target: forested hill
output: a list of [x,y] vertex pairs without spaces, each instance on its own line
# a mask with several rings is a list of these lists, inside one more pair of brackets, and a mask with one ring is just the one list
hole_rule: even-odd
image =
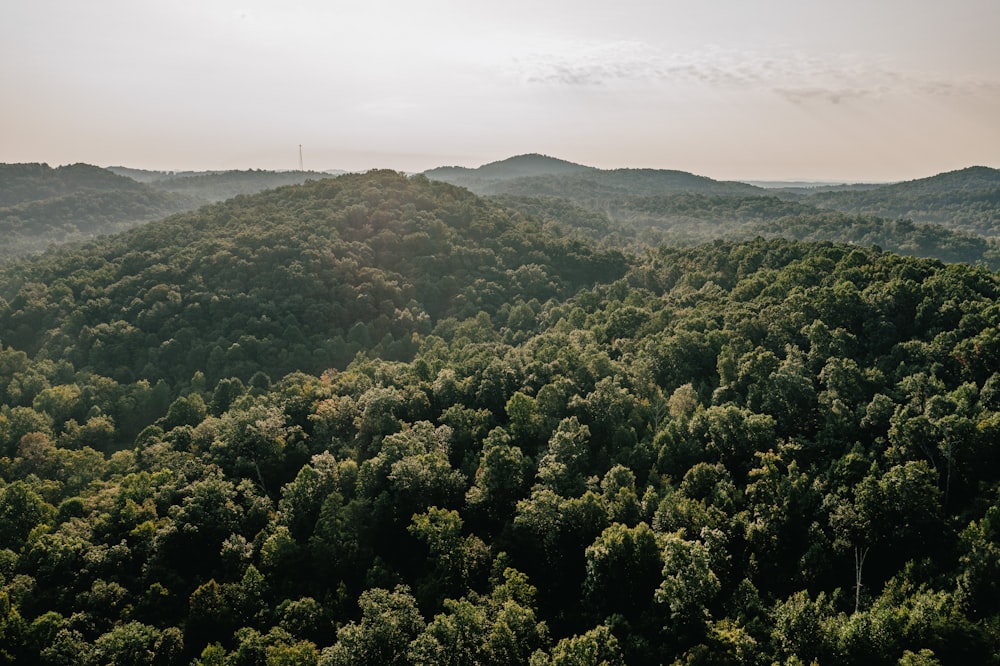
[[595,237],[622,246],[699,243],[719,239],[747,239],[758,235],[874,245],[902,253],[1000,267],[1000,255],[994,237],[1000,235],[1000,170],[974,167],[905,183],[826,189],[767,190],[744,183],[719,181],[682,171],[650,169],[597,169],[538,155],[525,155],[471,169],[451,167],[426,171],[427,177],[460,184],[481,195],[491,196],[509,206],[587,230]]
[[1000,170],[978,166],[936,175],[931,177],[855,191],[834,191],[811,194],[804,200],[818,206],[844,211],[941,224],[949,228],[995,237],[1000,235]]
[[477,192],[498,182],[521,178],[596,171],[594,168],[547,156],[536,154],[526,154],[483,165],[477,168],[453,167],[441,167],[425,171],[424,175],[433,180],[440,180],[465,187]]
[[614,169],[563,175],[543,176],[513,180],[509,183],[495,188],[494,193],[535,196],[556,194],[575,201],[590,202],[605,200],[612,197],[633,196],[650,196],[680,193],[741,195],[763,194],[762,189],[742,183],[716,180],[682,171],[657,169]]
[[233,200],[4,268],[0,282],[0,661],[36,664],[572,664],[992,664],[1000,651],[1000,278],[982,267],[901,256],[874,248],[773,239],[657,248],[633,256],[609,252],[451,185],[387,171],[295,185]]
[[388,172],[370,172],[284,188],[233,200],[158,222],[69,252],[51,254],[9,266],[0,276],[0,295],[9,303],[0,313],[0,341],[33,354],[43,353],[54,361],[65,359],[119,379],[188,380],[195,370],[203,370],[212,381],[231,374],[246,380],[258,370],[275,377],[296,369],[314,372],[343,365],[361,350],[393,358],[408,358],[414,352],[413,332],[427,333],[442,317],[497,312],[502,305],[567,297],[583,286],[618,278],[626,268],[622,256],[555,237],[536,224],[452,186]]
[[144,188],[131,179],[120,176],[101,168],[86,164],[75,164],[53,168],[45,164],[0,164],[0,207],[6,207],[63,196],[84,190],[125,190],[138,191]]
[[197,207],[203,201],[183,194],[162,191],[91,165],[81,164],[52,168],[44,164],[0,164],[0,235],[4,236],[0,249],[0,259],[43,251],[47,246],[120,231],[144,222]]
[[0,232],[5,240],[0,246],[0,260],[39,252],[50,246],[119,232],[140,224],[176,213],[194,210],[202,205],[281,186],[333,177],[328,173],[297,171],[284,172],[255,170],[203,173],[191,172],[178,174],[121,168],[104,169],[91,165],[81,164],[52,168],[44,164],[0,164]]
[[506,206],[574,228],[604,243],[622,247],[654,247],[662,244],[687,246],[717,240],[747,240],[758,236],[849,243],[866,247],[876,245],[884,249],[913,256],[937,258],[944,261],[983,264],[993,269],[1000,268],[1000,248],[996,240],[939,225],[828,210],[811,205],[808,200],[787,200],[774,196],[682,192],[654,196],[616,195],[606,199],[572,200],[559,194],[557,187],[551,195],[537,196],[495,195],[492,199]]
[[434,169],[424,173],[428,178],[450,182],[466,187],[479,194],[505,194],[525,196],[556,196],[578,202],[590,202],[610,197],[659,195],[680,192],[696,192],[716,194],[736,194],[763,193],[762,189],[742,183],[723,182],[681,171],[650,169],[598,169],[539,155],[523,155],[473,169],[450,167]]
[[212,202],[222,201],[243,194],[252,194],[268,189],[294,184],[300,184],[308,180],[318,180],[332,177],[330,173],[305,171],[232,170],[220,172],[171,175],[156,180],[151,184],[158,189],[190,196]]

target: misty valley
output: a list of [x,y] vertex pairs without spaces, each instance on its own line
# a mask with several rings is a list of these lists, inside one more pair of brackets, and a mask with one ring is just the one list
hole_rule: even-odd
[[445,166],[420,173],[279,171],[160,172],[123,167],[0,164],[0,661],[29,664],[523,664],[533,666],[591,664],[996,664],[1000,655],[1000,169],[972,167],[892,184],[749,184],[657,169],[599,169],[533,153],[473,168]]

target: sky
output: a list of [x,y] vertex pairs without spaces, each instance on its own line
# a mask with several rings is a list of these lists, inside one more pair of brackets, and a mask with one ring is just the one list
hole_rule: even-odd
[[1000,166],[1000,0],[980,0],[505,0],[501,2],[430,0],[3,0],[0,9],[0,162],[86,163],[163,170],[296,169],[301,161],[310,170],[389,168],[412,172],[450,164],[471,167],[525,153],[540,153],[600,168],[642,167],[684,170],[722,180],[901,181],[974,165]]

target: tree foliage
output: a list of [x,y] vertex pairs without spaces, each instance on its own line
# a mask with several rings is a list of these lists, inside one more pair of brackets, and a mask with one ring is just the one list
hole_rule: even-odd
[[997,653],[1000,516],[1000,379],[1000,277],[983,267],[906,257],[872,248],[770,239],[653,248],[637,256],[562,237],[533,220],[442,183],[378,172],[265,193],[6,269],[0,311],[0,658],[23,663],[486,663],[991,663]]

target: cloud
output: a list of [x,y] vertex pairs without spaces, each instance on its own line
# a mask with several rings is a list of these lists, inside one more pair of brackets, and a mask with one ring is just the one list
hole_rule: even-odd
[[795,104],[802,104],[814,101],[822,101],[836,105],[846,101],[858,99],[870,98],[874,96],[873,91],[860,88],[837,88],[809,87],[787,88],[776,87],[771,90],[779,96]]
[[820,103],[839,104],[863,100],[876,100],[894,96],[948,97],[959,96],[1000,96],[1000,80],[985,80],[966,77],[951,78],[922,72],[914,73],[895,66],[884,57],[848,53],[819,56],[790,53],[770,54],[713,47],[684,52],[668,52],[642,42],[622,41],[602,43],[567,43],[549,51],[528,53],[515,60],[519,75],[528,84],[582,88],[625,86],[646,87],[685,83],[717,88],[766,90],[794,104]]
[[621,81],[645,81],[658,78],[656,53],[642,42],[627,42],[623,41],[600,44],[566,44],[557,52],[532,52],[516,59],[516,65],[525,81],[535,84],[551,84],[573,86],[599,86]]

